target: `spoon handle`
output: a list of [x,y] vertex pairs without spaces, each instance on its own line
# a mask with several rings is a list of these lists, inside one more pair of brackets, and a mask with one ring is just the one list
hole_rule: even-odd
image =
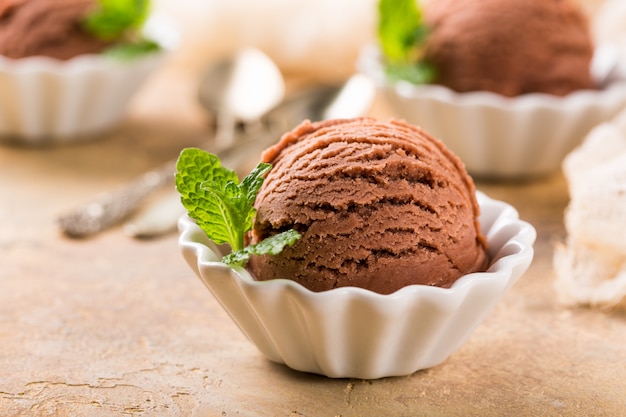
[[[172,160],[157,168],[142,175],[133,181],[119,188],[97,196],[92,200],[67,213],[60,215],[57,220],[62,231],[69,237],[82,238],[96,234],[120,223],[132,214],[146,198],[168,184],[173,185],[176,161]],[[234,141],[231,145],[216,153],[222,161],[222,165],[235,170],[250,162],[251,158],[258,158],[262,150],[277,140],[277,135],[269,130],[255,135],[246,135],[242,138]]]
[[131,182],[119,188],[103,194],[75,209],[58,217],[57,221],[62,231],[68,236],[77,238],[88,237],[119,223],[127,217],[152,193],[169,183],[173,183],[176,161],[172,160],[157,168],[145,173]]
[[[328,86],[324,88],[316,88],[310,91],[303,91],[284,101],[266,114],[264,123],[256,130],[245,132],[229,141],[225,148],[213,151],[220,157],[223,166],[236,170],[241,170],[254,159],[256,161],[263,150],[278,140],[283,132],[290,130],[304,119],[319,120],[329,116],[319,113],[327,108],[345,90],[339,86]],[[58,222],[63,232],[71,237],[86,237],[97,233],[120,223],[132,214],[147,197],[165,185],[173,183],[175,168],[175,161],[170,161],[161,167],[147,173],[127,185],[100,196],[78,208],[59,217]],[[356,100],[346,100],[341,110],[334,111],[335,117],[354,117],[364,112],[373,95],[363,96],[362,91]],[[362,84],[358,89],[363,90]],[[350,87],[354,84],[349,82]]]

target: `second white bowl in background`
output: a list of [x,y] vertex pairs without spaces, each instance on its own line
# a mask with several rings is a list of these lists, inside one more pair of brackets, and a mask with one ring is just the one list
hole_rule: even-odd
[[0,56],[0,140],[36,145],[89,139],[112,128],[122,119],[129,101],[152,72],[156,70],[166,55],[176,44],[176,35],[169,23],[157,17],[145,23],[146,36],[158,43],[162,49],[131,59],[121,60],[101,54],[86,54],[64,61],[41,56],[13,59]]
[[379,51],[376,47],[370,46],[363,49],[359,61],[359,70],[374,80],[379,91],[387,101],[396,116],[421,127],[441,140],[462,159],[470,173],[477,178],[504,179],[527,179],[551,174],[558,171],[565,156],[580,143],[586,134],[596,125],[613,117],[626,106],[626,80],[615,80],[604,89],[580,91],[561,97],[538,93],[509,98],[489,92],[459,93],[440,85],[415,85],[405,81],[391,82],[385,76]]

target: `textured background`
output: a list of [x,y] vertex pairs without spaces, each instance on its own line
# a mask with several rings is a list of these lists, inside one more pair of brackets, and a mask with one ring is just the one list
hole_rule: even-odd
[[[0,145],[0,416],[352,416],[379,415],[414,416],[620,416],[626,409],[626,316],[619,312],[563,308],[556,304],[553,290],[552,247],[563,238],[562,214],[569,197],[561,174],[531,183],[503,184],[477,184],[479,189],[518,208],[522,217],[535,225],[539,233],[534,264],[460,350],[440,366],[405,377],[372,381],[338,380],[298,373],[266,361],[242,335],[178,254],[176,235],[149,241],[130,240],[119,227],[86,241],[69,240],[60,234],[55,224],[56,215],[175,156],[181,147],[203,144],[207,137],[206,119],[194,100],[196,78],[192,75],[219,51],[190,53],[214,46],[227,36],[187,43],[162,71],[149,81],[131,107],[123,126],[100,140],[81,144],[42,148]],[[319,69],[308,75],[285,57],[282,68],[293,68],[294,77],[330,77],[338,75]],[[235,5],[245,4],[251,14],[255,2],[238,0],[228,7],[213,1],[204,6],[233,14]],[[188,28],[215,21],[226,22],[218,16],[195,14]],[[371,114],[383,117],[390,115],[384,103],[378,101]],[[191,2],[178,2],[178,12],[190,13]],[[366,14],[356,0],[344,3]],[[287,2],[267,1],[271,9]],[[256,26],[254,15],[246,21]]]

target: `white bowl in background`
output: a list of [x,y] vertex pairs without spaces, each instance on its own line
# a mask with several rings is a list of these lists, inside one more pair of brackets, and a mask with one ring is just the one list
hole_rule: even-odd
[[146,54],[133,59],[121,60],[101,54],[87,54],[64,60],[38,56],[16,59],[0,56],[0,140],[35,145],[88,139],[111,129],[122,119],[129,101],[146,79],[159,65],[168,51],[175,45],[173,28],[163,26],[161,31],[157,30],[153,22],[162,23],[157,19],[146,22],[147,35],[161,46],[161,50]]
[[363,48],[358,62],[359,71],[371,78],[397,117],[419,126],[444,142],[465,164],[471,175],[477,178],[502,179],[524,179],[548,175],[559,171],[564,157],[579,144],[588,132],[596,125],[612,118],[626,106],[626,79],[613,80],[607,87],[597,90],[581,90],[562,97],[539,93],[527,94],[512,98],[489,92],[472,92],[460,93],[443,86],[431,84],[417,85],[405,81],[391,82],[385,76],[379,49],[373,46]]

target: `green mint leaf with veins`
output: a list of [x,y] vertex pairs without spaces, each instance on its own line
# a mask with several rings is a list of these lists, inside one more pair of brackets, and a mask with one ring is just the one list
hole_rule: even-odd
[[244,234],[252,229],[256,211],[254,207],[256,196],[264,180],[264,176],[271,168],[271,164],[261,163],[247,176],[240,183],[235,172],[222,166],[218,156],[196,148],[185,148],[177,159],[175,181],[176,187],[181,196],[181,201],[189,215],[211,240],[218,244],[226,243],[231,246],[233,253],[224,257],[223,262],[242,266],[252,254],[277,254],[287,245],[293,244],[300,236],[291,231],[286,234],[280,234],[251,246],[244,248]]
[[423,52],[423,45],[428,35],[428,29],[423,21],[421,12],[417,5],[416,0],[379,0],[378,7],[378,37],[381,49],[386,61],[386,75],[394,81],[402,79],[418,84],[431,82],[434,78],[435,72],[431,66],[420,60]]
[[247,246],[241,250],[237,251],[225,256],[222,261],[227,264],[232,265],[244,265],[249,259],[251,255],[275,255],[281,253],[285,247],[293,245],[302,236],[296,231],[292,229],[267,238],[256,244]]
[[83,23],[88,31],[99,38],[104,40],[111,41],[116,40],[122,37],[129,31],[135,30],[141,27],[147,17],[150,7],[150,0],[98,0],[97,5],[92,12],[87,15]]
[[[207,234],[209,238],[218,244],[228,243],[234,251],[242,249],[245,232],[251,229],[255,211],[249,197],[251,180],[246,180],[240,184],[236,173],[228,168],[222,167],[219,159],[216,155],[194,148],[182,150],[177,163],[176,186],[181,196],[182,203],[190,215]],[[250,175],[261,175],[269,170],[269,164],[260,164]]]

